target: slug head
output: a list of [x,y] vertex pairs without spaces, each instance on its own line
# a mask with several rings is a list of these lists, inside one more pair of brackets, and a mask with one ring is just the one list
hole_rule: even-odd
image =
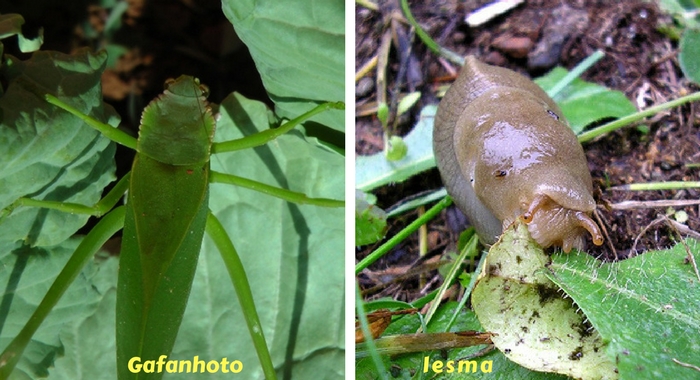
[[528,225],[528,229],[533,239],[544,248],[551,246],[561,246],[564,252],[569,253],[572,247],[580,250],[584,249],[584,238],[586,234],[590,234],[595,245],[601,245],[603,241],[603,236],[597,225],[585,211],[574,210],[563,207],[546,195],[538,195],[530,204],[529,208],[520,218]]
[[[466,153],[463,162],[473,163],[471,168],[465,167],[477,197],[506,226],[522,216],[535,240],[543,247],[560,246],[568,253],[572,247],[582,248],[584,235],[590,231],[595,244],[602,244],[602,236],[597,226],[588,215],[596,208],[592,195],[592,183],[584,153],[574,134],[561,118],[559,109],[523,90],[508,88],[502,88],[497,91],[488,92],[468,106],[458,123],[471,124],[460,130],[469,132],[456,134],[456,140]],[[480,115],[472,117],[464,115]]]

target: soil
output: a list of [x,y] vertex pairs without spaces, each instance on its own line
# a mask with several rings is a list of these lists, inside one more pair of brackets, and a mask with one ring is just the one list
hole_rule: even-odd
[[[672,24],[673,20],[652,3],[630,0],[612,2],[589,0],[550,0],[528,1],[480,26],[471,28],[464,23],[465,15],[492,1],[431,0],[409,4],[414,18],[438,44],[463,56],[475,55],[485,62],[510,68],[531,77],[538,77],[557,65],[570,69],[598,49],[605,51],[606,56],[584,74],[581,78],[621,91],[638,106],[649,107],[699,90],[684,77],[677,62],[678,44],[659,31],[658,26]],[[643,127],[629,127],[606,135],[584,145],[594,183],[594,197],[598,205],[597,215],[606,235],[605,245],[597,247],[591,245],[586,249],[591,255],[606,261],[619,260],[672,246],[682,237],[700,237],[700,206],[619,209],[615,206],[625,201],[696,200],[700,198],[699,189],[667,191],[613,191],[612,186],[661,181],[698,181],[700,159],[700,104],[693,103],[658,115],[644,122]],[[356,12],[356,72],[378,55],[385,35],[393,38],[387,62],[378,59],[378,69],[369,70],[356,83],[356,155],[374,154],[383,148],[383,130],[376,116],[377,92],[377,71],[386,72],[386,96],[392,111],[401,95],[420,90],[423,95],[410,114],[400,119],[395,134],[405,135],[416,122],[418,114],[424,106],[439,103],[438,88],[454,81],[458,66],[428,50],[405,21],[398,0],[383,0],[374,11],[358,5]],[[360,284],[372,298],[386,296],[410,302],[440,285],[440,276],[427,261],[438,260],[448,247],[453,249],[460,233],[469,224],[462,213],[453,206],[427,225],[427,231],[412,236],[360,275]],[[418,193],[443,187],[436,168],[399,184],[384,187],[374,191],[379,207],[386,209]],[[391,237],[417,217],[421,209],[392,220],[387,236]],[[671,222],[676,211],[685,211],[688,216],[682,227]],[[367,246],[357,250],[356,259],[360,260],[377,246]],[[419,258],[420,235],[427,246],[427,257]]]

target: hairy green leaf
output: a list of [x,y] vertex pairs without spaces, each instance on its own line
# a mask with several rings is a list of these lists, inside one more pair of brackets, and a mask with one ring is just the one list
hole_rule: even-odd
[[556,255],[546,274],[561,287],[573,299],[604,338],[610,342],[606,353],[617,362],[622,379],[655,378],[683,379],[699,377],[696,370],[682,366],[677,362],[699,366],[700,340],[700,310],[698,306],[700,282],[689,260],[685,244],[694,256],[696,262],[700,262],[700,244],[695,240],[690,239],[668,250],[648,252],[636,257],[615,263],[601,263],[584,254]]
[[605,342],[597,332],[586,324],[585,316],[578,312],[570,299],[565,299],[557,286],[544,275],[543,270],[550,259],[531,237],[525,224],[516,223],[515,228],[509,227],[490,249],[482,272],[472,293],[472,303],[475,311],[485,329],[496,334],[492,339],[495,345],[512,360],[528,368],[539,371],[565,374],[576,378],[595,379],[617,379],[614,361],[605,355]]

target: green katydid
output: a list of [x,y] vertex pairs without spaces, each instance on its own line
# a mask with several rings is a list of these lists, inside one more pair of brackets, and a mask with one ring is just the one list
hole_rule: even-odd
[[255,310],[242,266],[228,236],[207,206],[209,182],[230,183],[264,192],[294,202],[341,208],[344,202],[330,199],[313,198],[227,174],[209,172],[209,155],[265,144],[312,116],[331,108],[342,109],[342,103],[323,104],[276,129],[265,131],[236,140],[217,144],[211,143],[215,128],[214,116],[206,102],[207,89],[194,78],[183,76],[167,83],[165,93],[144,110],[139,139],[135,139],[83,113],[51,95],[46,96],[47,101],[75,115],[114,141],[137,150],[131,173],[123,178],[108,195],[94,206],[20,198],[5,211],[5,216],[17,207],[30,206],[61,210],[74,213],[101,214],[113,206],[129,187],[127,204],[108,213],[85,239],[54,283],[52,289],[22,331],[0,356],[0,379],[9,374],[31,336],[88,259],[120,226],[124,226],[117,301],[117,360],[120,379],[135,376],[126,369],[125,361],[134,356],[156,359],[172,349],[195,271],[199,249],[205,229],[221,251],[230,272],[266,377],[274,378],[275,374]]

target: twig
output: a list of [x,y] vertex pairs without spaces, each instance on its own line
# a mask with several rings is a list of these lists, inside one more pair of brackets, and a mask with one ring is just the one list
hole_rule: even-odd
[[637,183],[615,186],[609,188],[609,190],[632,191],[663,190],[672,190],[685,189],[700,188],[700,181],[666,181],[664,182]]
[[693,205],[700,204],[700,200],[655,200],[653,201],[624,201],[609,205],[613,209],[620,210],[641,209],[646,208],[669,207],[680,207],[689,206]]
[[369,0],[356,0],[356,4],[364,7],[373,11],[377,11],[379,10],[379,6],[376,4]]
[[679,365],[683,366],[684,367],[693,369],[700,372],[700,367],[687,363],[682,362],[674,358],[672,358],[672,361]]
[[374,57],[373,57],[367,62],[362,66],[359,69],[356,73],[355,78],[356,82],[369,73],[373,69],[377,66],[378,58],[376,54]]
[[694,269],[697,278],[700,280],[700,273],[694,256],[686,243],[682,238],[679,230],[683,229],[686,235],[690,235],[696,238],[700,238],[700,234],[690,229],[686,226],[671,219],[664,215],[666,221],[669,226],[677,235],[679,240],[683,245],[686,251],[688,260],[692,265]]

